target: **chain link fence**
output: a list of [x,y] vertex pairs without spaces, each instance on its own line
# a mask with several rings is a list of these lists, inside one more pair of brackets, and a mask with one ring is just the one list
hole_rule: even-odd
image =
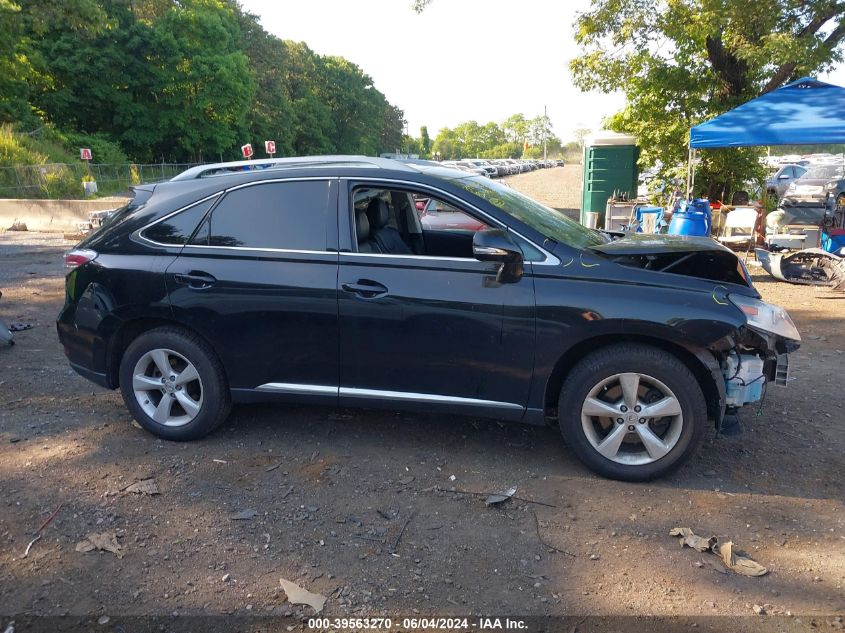
[[37,165],[0,166],[0,198],[47,199],[80,199],[92,194],[95,187],[97,195],[111,195],[127,193],[130,187],[138,184],[159,182],[170,179],[179,173],[200,163],[119,164],[50,163]]

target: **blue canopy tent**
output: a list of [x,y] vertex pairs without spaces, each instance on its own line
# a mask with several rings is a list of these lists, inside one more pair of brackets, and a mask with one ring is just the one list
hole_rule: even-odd
[[810,77],[805,77],[741,105],[715,118],[695,126],[690,129],[689,158],[687,177],[687,198],[694,184],[694,164],[696,150],[700,148],[716,148],[800,144],[824,144],[845,143],[845,88],[822,82]]

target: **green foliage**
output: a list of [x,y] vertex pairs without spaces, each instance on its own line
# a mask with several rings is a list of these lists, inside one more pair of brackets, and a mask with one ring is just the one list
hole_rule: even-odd
[[[626,108],[606,121],[610,129],[635,134],[642,148],[641,165],[663,164],[663,177],[683,176],[690,127],[801,76],[828,70],[843,57],[839,46],[845,34],[845,4],[828,0],[670,0],[656,4],[648,0],[592,0],[591,9],[578,17],[576,39],[585,52],[570,64],[576,84],[583,90],[622,91],[626,94]],[[712,198],[724,197],[746,179],[759,179],[759,148],[703,152],[697,180]]]
[[[523,114],[515,114],[500,124],[493,122],[481,125],[475,121],[464,122],[452,129],[447,128],[441,129],[434,141],[432,148],[434,153],[439,153],[441,159],[453,159],[478,157],[495,158],[543,157],[543,140],[546,140],[548,155],[560,155],[562,145],[560,139],[554,136],[549,119],[543,115],[527,120]],[[526,142],[530,145],[528,151],[523,150]]]
[[0,0],[0,122],[15,122],[30,130],[46,123],[67,133],[62,142],[71,149],[83,143],[93,148],[96,162],[112,159],[147,161],[195,161],[240,158],[239,145],[251,141],[260,155],[264,139],[276,140],[278,155],[329,153],[377,154],[401,142],[405,114],[390,103],[361,69],[343,58],[319,56],[302,43],[283,41],[263,30],[256,17],[243,11],[236,0],[68,0]]

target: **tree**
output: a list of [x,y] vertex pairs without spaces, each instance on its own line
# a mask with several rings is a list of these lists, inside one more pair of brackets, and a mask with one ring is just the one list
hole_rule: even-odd
[[432,144],[432,140],[429,135],[428,131],[427,126],[422,126],[420,129],[420,141],[421,157],[428,158],[431,154]]
[[[578,17],[576,39],[585,52],[570,64],[576,84],[583,90],[624,91],[627,106],[607,121],[610,128],[635,135],[643,149],[641,161],[646,166],[662,164],[663,176],[680,176],[686,161],[689,128],[801,76],[827,70],[842,59],[841,43],[845,34],[845,2],[828,0],[670,0],[656,4],[649,0],[592,0],[591,9]],[[753,149],[704,151],[697,181],[714,199],[725,196],[746,178],[760,178],[759,150]]]

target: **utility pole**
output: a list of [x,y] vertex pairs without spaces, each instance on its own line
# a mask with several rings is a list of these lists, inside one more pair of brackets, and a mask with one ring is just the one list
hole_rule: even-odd
[[544,162],[547,158],[547,130],[548,124],[547,113],[547,109],[544,104],[543,133],[543,156]]

